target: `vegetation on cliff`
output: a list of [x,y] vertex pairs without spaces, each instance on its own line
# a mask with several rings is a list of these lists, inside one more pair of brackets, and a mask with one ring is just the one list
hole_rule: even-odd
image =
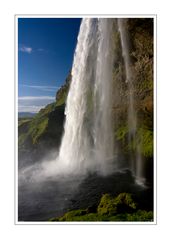
[[129,70],[132,74],[133,93],[133,98],[134,108],[136,112],[137,122],[137,126],[136,137],[132,141],[128,141],[129,137],[128,114],[129,94],[131,94],[128,90],[125,73],[125,69],[123,57],[121,55],[120,35],[116,33],[114,37],[115,43],[119,50],[116,55],[117,63],[114,67],[113,77],[114,81],[114,89],[116,89],[116,94],[112,100],[114,101],[113,109],[114,119],[114,129],[114,133],[115,139],[119,147],[125,155],[127,155],[136,150],[136,146],[140,145],[140,151],[143,158],[153,158],[153,19],[144,19],[141,18],[137,19],[128,19],[125,24],[128,31],[129,43],[129,53],[131,62],[130,63]]
[[19,160],[28,157],[34,159],[38,161],[42,156],[53,149],[58,149],[61,139],[63,131],[64,115],[65,102],[67,95],[70,82],[71,74],[69,73],[65,83],[57,92],[56,97],[56,102],[49,104],[44,108],[39,111],[33,118],[19,118],[18,125],[18,135],[19,156]]
[[61,217],[55,218],[50,219],[49,221],[153,221],[153,212],[151,211],[142,210],[137,208],[137,204],[132,198],[131,194],[127,193],[120,193],[117,197],[113,197],[109,194],[105,194],[101,197],[99,205],[95,208],[91,208],[75,210],[70,211],[66,213]]

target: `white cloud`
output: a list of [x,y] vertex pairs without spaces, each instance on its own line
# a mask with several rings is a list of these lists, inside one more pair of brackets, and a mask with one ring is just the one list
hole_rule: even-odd
[[46,105],[55,101],[55,97],[49,96],[23,96],[18,98],[18,112],[31,112],[35,113],[39,111],[40,109],[45,107]]
[[19,48],[19,51],[24,52],[30,54],[32,52],[32,48],[30,47],[23,46]]
[[54,92],[56,92],[59,88],[60,87],[52,86],[46,86],[32,85],[28,85],[22,84],[19,86],[28,87],[26,88],[31,88],[43,91]]
[[33,101],[42,100],[55,100],[55,97],[49,96],[21,96],[23,97],[18,97],[19,102],[21,100],[25,101],[23,100],[35,100]]

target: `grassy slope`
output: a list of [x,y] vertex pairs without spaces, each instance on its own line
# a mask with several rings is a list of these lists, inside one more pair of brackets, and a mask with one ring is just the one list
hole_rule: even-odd
[[[71,73],[69,73],[69,74],[64,85],[57,91],[56,98],[56,102],[49,104],[44,108],[42,109],[32,118],[19,119],[18,130],[19,134],[19,138],[18,142],[19,146],[19,150],[24,148],[28,148],[37,146],[43,142],[47,143],[49,145],[51,144],[59,142],[62,133],[63,127],[64,111],[64,107],[67,96],[70,81],[71,77]],[[58,137],[58,142],[57,140]]]

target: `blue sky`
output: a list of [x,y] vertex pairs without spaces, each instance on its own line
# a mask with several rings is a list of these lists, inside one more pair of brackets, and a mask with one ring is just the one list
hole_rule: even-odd
[[19,94],[18,102],[19,112],[36,112],[45,105],[55,100],[55,94],[64,82],[72,66],[73,57],[80,25],[81,19],[77,18],[19,18],[18,21],[18,96]]

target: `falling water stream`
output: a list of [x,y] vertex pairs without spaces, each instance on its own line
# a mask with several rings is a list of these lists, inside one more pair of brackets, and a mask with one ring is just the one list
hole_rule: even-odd
[[128,108],[128,119],[129,139],[129,144],[132,145],[134,140],[136,145],[136,149],[135,154],[131,153],[131,169],[132,171],[135,176],[136,180],[137,183],[143,185],[145,180],[143,176],[143,160],[141,156],[140,147],[139,143],[136,141],[137,135],[137,127],[138,123],[136,111],[135,107],[134,92],[134,86],[133,81],[134,81],[132,72],[131,68],[131,64],[129,50],[129,43],[128,34],[126,28],[127,19],[118,19],[118,26],[120,34],[122,50],[122,53],[124,60],[125,69],[126,81],[128,88],[128,103],[129,101]]
[[66,117],[66,122],[64,128],[64,135],[62,141],[58,158],[60,165],[64,165],[64,169],[70,169],[71,171],[96,170],[104,174],[106,174],[112,171],[112,162],[114,162],[114,148],[112,126],[112,109],[113,103],[112,99],[113,65],[113,52],[108,50],[113,49],[112,33],[113,29],[113,21],[110,19],[84,19],[81,24],[74,60],[72,71],[72,80],[69,93],[67,99],[67,103],[65,111]]
[[[136,139],[137,125],[137,118],[134,100],[134,93],[133,76],[132,76],[127,33],[125,26],[126,19],[97,19],[83,19],[81,24],[72,70],[72,79],[67,99],[66,109],[65,110],[66,120],[64,128],[64,134],[62,140],[58,158],[58,163],[66,170],[73,172],[81,172],[89,170],[98,171],[105,175],[117,169],[115,150],[116,147],[114,139],[112,114],[113,104],[113,95],[115,91],[113,84],[113,72],[115,57],[115,45],[113,39],[114,24],[118,25],[115,31],[119,31],[124,62],[124,66],[126,79],[126,83],[128,90],[128,117],[129,139],[129,143]],[[138,144],[135,152],[131,154],[130,168],[138,183],[142,182],[142,160]]]

